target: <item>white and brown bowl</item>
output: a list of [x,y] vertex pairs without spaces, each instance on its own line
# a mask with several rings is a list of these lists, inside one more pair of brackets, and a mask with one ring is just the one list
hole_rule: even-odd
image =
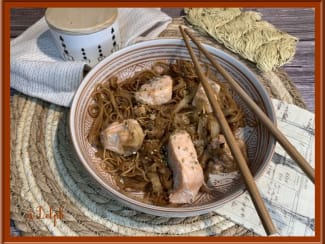
[[[120,191],[111,175],[101,169],[100,164],[100,159],[95,156],[96,149],[91,146],[87,140],[87,136],[92,120],[87,111],[87,108],[91,102],[91,94],[96,84],[106,81],[108,77],[116,76],[121,80],[131,77],[137,72],[151,67],[152,64],[158,61],[170,63],[178,59],[187,60],[191,59],[182,39],[159,39],[139,43],[120,50],[112,54],[97,65],[87,74],[75,95],[70,112],[70,127],[73,144],[81,162],[89,172],[107,191],[112,197],[129,207],[143,212],[155,215],[177,217],[193,216],[209,212],[226,203],[242,194],[245,190],[245,186],[241,177],[237,177],[232,174],[221,176],[220,182],[214,185],[213,194],[201,193],[193,204],[176,207],[167,207],[157,206],[146,203],[140,199],[138,195],[131,196],[127,196]],[[234,95],[235,100],[243,110],[245,114],[245,118],[249,124],[255,123],[256,126],[247,131],[246,138],[248,149],[248,164],[255,179],[259,177],[265,169],[273,154],[275,144],[275,140],[267,129],[260,123],[256,117],[238,96]],[[233,77],[240,85],[268,116],[276,124],[276,119],[271,100],[263,86],[250,70],[243,64],[234,58],[222,51],[210,46],[206,45],[204,46]],[[211,66],[207,60],[201,57],[201,62],[207,65]],[[198,50],[194,47],[194,51],[198,54]]]

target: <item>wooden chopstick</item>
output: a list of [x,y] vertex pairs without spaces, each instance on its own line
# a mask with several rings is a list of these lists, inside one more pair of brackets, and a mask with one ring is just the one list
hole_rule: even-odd
[[290,156],[298,165],[311,181],[314,183],[314,177],[315,175],[314,170],[311,166],[305,159],[272,122],[266,115],[255,103],[248,95],[239,85],[225,69],[219,64],[217,62],[206,50],[192,35],[186,28],[185,32],[191,39],[196,45],[200,51],[204,54],[214,67],[223,75],[233,88],[240,96],[249,107],[267,128],[272,134],[275,138],[282,146]]
[[276,227],[275,227],[267,209],[260,194],[253,177],[249,169],[245,159],[240,150],[237,144],[234,136],[229,126],[221,109],[215,96],[215,93],[209,84],[207,79],[203,73],[198,61],[189,42],[188,38],[185,34],[183,29],[180,25],[179,27],[182,35],[195,67],[196,72],[199,78],[208,98],[213,109],[214,114],[219,122],[227,142],[231,150],[232,154],[237,162],[245,183],[249,192],[255,207],[263,225],[265,230],[268,235],[276,234],[277,232]]

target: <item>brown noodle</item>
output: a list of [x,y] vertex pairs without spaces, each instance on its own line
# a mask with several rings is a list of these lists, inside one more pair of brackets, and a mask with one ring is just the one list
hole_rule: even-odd
[[[146,200],[158,205],[168,205],[168,194],[172,189],[172,173],[167,164],[167,156],[166,145],[170,134],[176,129],[185,129],[190,135],[198,153],[199,158],[205,157],[204,151],[209,141],[208,131],[205,125],[208,115],[203,114],[191,103],[198,88],[199,82],[192,63],[188,61],[177,60],[174,64],[155,63],[151,69],[137,73],[132,77],[121,82],[114,77],[101,84],[97,85],[92,94],[93,103],[88,108],[89,115],[94,119],[88,137],[89,142],[98,149],[97,156],[103,159],[101,165],[104,170],[114,175],[118,186],[126,192],[135,191],[140,191],[144,192]],[[136,154],[125,157],[109,150],[104,150],[99,139],[100,132],[114,121],[120,122],[126,119],[137,119],[146,135],[142,146]],[[143,85],[158,75],[170,75],[173,80],[173,91],[172,100],[166,104],[157,106],[138,104],[133,94]],[[222,87],[217,98],[230,126],[233,131],[244,125],[243,114],[233,99],[227,86],[210,76],[214,80]],[[203,162],[202,166],[205,171],[206,166]]]

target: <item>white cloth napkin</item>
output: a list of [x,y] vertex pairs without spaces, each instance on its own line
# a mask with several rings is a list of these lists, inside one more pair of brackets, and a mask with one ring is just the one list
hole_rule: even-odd
[[[44,17],[11,42],[10,73],[10,86],[15,89],[27,95],[39,98],[58,105],[69,107],[72,101],[74,94],[83,78],[85,63],[81,62],[74,62],[62,60],[50,33]],[[120,28],[121,44],[122,48],[142,40],[155,38],[165,29],[172,19],[158,8],[119,8],[118,23]]]

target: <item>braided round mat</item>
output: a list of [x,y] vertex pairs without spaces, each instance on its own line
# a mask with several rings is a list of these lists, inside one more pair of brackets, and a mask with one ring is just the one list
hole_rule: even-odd
[[[107,194],[90,176],[81,165],[75,153],[70,139],[67,122],[69,110],[61,107],[18,94],[12,97],[11,112],[11,216],[15,223],[16,227],[20,229],[24,235],[62,235],[66,236],[85,235],[219,235],[246,235],[252,233],[213,213],[207,214],[195,217],[179,218],[171,218],[159,217],[141,213],[124,207],[110,198]],[[40,207],[46,213],[51,208],[55,211],[62,207],[63,218],[54,222],[54,218],[36,218]],[[34,212],[35,216],[30,215]]]
[[[254,235],[254,233],[214,213],[194,217],[180,218],[169,218],[153,216],[126,208],[108,196],[106,191],[96,182],[95,182],[81,165],[75,153],[70,139],[68,125],[68,109],[19,94],[15,94],[12,98],[11,105],[11,178],[11,218],[22,235],[45,236],[51,235],[60,236],[109,236],[114,235],[137,236],[170,235],[202,236],[221,235],[233,236]],[[265,74],[260,73],[252,63],[245,62],[262,81],[273,97],[304,107],[304,104],[296,89],[284,72],[279,70]],[[178,26],[184,20],[176,18],[163,33],[161,37],[179,37]],[[196,33],[202,41],[221,48],[212,40],[207,37],[203,37]]]

